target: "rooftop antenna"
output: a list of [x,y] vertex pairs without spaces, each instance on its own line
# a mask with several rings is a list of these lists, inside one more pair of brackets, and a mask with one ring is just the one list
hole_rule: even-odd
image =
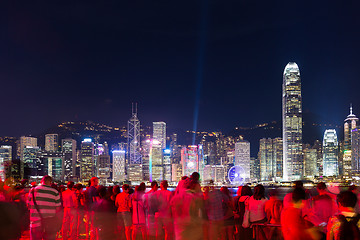
[[353,113],[352,103],[350,103],[350,115],[354,114]]

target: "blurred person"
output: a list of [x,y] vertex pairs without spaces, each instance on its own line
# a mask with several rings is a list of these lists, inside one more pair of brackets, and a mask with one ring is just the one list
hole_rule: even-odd
[[331,216],[335,215],[338,211],[338,207],[336,201],[336,195],[331,193],[327,191],[326,184],[323,182],[319,182],[321,183],[318,183],[316,188],[319,194],[318,195],[311,198],[311,208],[309,212],[307,214],[306,219],[313,223],[316,226],[320,226],[325,237],[326,233],[326,228],[324,228],[327,224]]
[[121,192],[120,187],[119,185],[115,185],[113,188],[113,192],[111,198],[112,202],[113,200],[115,204],[116,196]]
[[160,188],[161,190],[154,193],[155,196],[158,201],[158,211],[155,215],[157,226],[157,239],[173,240],[174,236],[171,209],[170,203],[173,195],[171,191],[167,190],[168,186],[168,182],[166,180],[162,180],[160,184]]
[[93,226],[94,214],[93,207],[99,198],[98,192],[97,190],[99,182],[99,179],[96,177],[92,177],[90,180],[90,187],[86,190],[87,198],[87,212],[86,210],[87,219],[86,230],[87,236],[93,239],[96,234],[95,232],[96,230],[94,224]]
[[70,181],[67,184],[67,190],[63,191],[62,194],[64,213],[63,223],[62,230],[62,234],[63,240],[67,240],[69,235],[71,239],[75,239],[76,235],[76,229],[75,220],[77,211],[76,210],[78,206],[77,205],[78,203],[75,191],[73,190],[74,184],[74,182]]
[[[279,194],[276,188],[269,191],[269,199],[265,204],[265,211],[268,223],[276,225],[281,225],[281,215],[283,208],[283,204],[282,200],[279,199]],[[269,226],[263,229],[267,237],[267,239],[277,239],[281,238],[281,228],[280,228],[276,226]]]
[[182,186],[187,190],[181,191],[172,198],[170,202],[171,207],[174,220],[174,224],[175,240],[199,240],[203,239],[203,233],[202,228],[203,220],[201,212],[203,212],[204,207],[203,202],[201,195],[197,194],[195,190],[197,184],[194,180],[186,179]]
[[52,179],[49,175],[42,177],[41,184],[40,185],[32,189],[28,196],[28,200],[27,203],[30,210],[30,240],[39,240],[43,239],[50,240],[55,240],[57,232],[53,229],[47,227],[44,223],[48,221],[52,218],[56,216],[56,213],[59,209],[61,205],[59,192],[55,189],[51,187]]
[[317,236],[314,228],[310,226],[307,222],[302,216],[302,212],[301,210],[304,205],[304,201],[306,197],[305,189],[301,188],[295,188],[292,193],[292,203],[286,208],[282,211],[281,218],[281,223],[284,240],[301,240],[316,239],[320,239],[320,236]]
[[149,240],[155,239],[156,237],[156,222],[155,215],[157,211],[158,213],[159,203],[157,197],[155,193],[158,189],[158,185],[157,181],[152,181],[151,184],[151,190],[145,194],[145,205],[147,212],[147,224],[148,234]]
[[213,188],[215,187],[210,187],[210,190],[208,194],[207,198],[203,199],[205,200],[205,209],[208,221],[208,227],[209,225],[208,231],[209,239],[213,239],[216,240],[220,238],[221,237],[222,229],[224,225],[224,212],[222,206],[223,206],[223,202],[227,202],[227,197],[220,190],[216,189]]
[[140,185],[135,187],[135,191],[132,195],[131,197],[132,217],[132,222],[133,226],[132,233],[132,240],[136,240],[137,236],[140,231],[142,238],[142,239],[146,239],[146,218],[144,198],[146,188],[145,183],[141,183]]
[[231,240],[232,238],[233,240],[235,223],[234,218],[234,212],[233,214],[234,208],[234,201],[232,197],[228,188],[226,187],[221,187],[220,191],[226,196],[225,200],[223,201],[222,206],[224,214],[224,224],[223,228],[222,239]]
[[184,185],[186,181],[187,178],[188,180],[188,176],[183,176],[180,181],[179,181],[174,193],[175,194],[177,194],[184,190],[185,192],[186,188],[184,186]]
[[359,219],[360,219],[360,215],[355,212],[355,207],[357,203],[357,198],[356,194],[350,191],[346,191],[340,193],[337,198],[340,214],[335,215],[331,217],[328,223],[327,228],[327,240],[335,240],[356,239],[360,239],[360,234],[359,230],[360,226]]
[[76,238],[80,238],[80,236],[81,232],[85,232],[85,224],[83,220],[85,215],[85,200],[83,190],[83,186],[80,182],[73,187],[73,188],[75,192],[76,200],[77,201],[76,206],[75,222],[74,224],[76,227]]
[[196,183],[195,186],[195,190],[197,193],[201,193],[201,188],[200,183],[199,179],[200,181],[200,174],[197,172],[193,172],[190,177],[190,179],[191,179]]
[[[292,197],[293,191],[291,191],[291,192],[285,195],[283,201],[283,207],[286,208],[287,208],[287,207],[292,205]],[[298,188],[300,188],[304,189],[303,184],[303,182],[301,181],[295,181],[293,185],[293,189]]]
[[98,197],[97,201],[93,204],[94,218],[94,225],[96,228],[96,240],[102,240],[115,239],[116,217],[116,209],[112,202],[107,198],[108,192],[106,187],[100,186],[98,189]]
[[122,187],[122,192],[118,194],[116,198],[115,205],[117,208],[117,214],[118,232],[121,233],[122,228],[125,228],[125,234],[126,240],[130,240],[131,238],[131,228],[132,224],[131,209],[130,210],[131,204],[131,200],[130,196],[129,191],[130,188],[128,184],[124,184]]
[[268,200],[265,204],[265,211],[267,219],[270,224],[280,224],[281,214],[283,208],[283,204],[282,200],[280,200],[278,196],[279,196],[277,189],[272,189],[269,194],[269,202]]

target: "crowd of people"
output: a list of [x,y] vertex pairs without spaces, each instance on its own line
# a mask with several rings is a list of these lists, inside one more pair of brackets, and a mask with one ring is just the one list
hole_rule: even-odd
[[0,234],[0,239],[21,239],[21,234],[29,230],[30,240],[46,239],[52,240],[59,239],[89,239],[100,240],[115,239],[134,240],[138,239],[155,240],[211,240],[292,239],[324,239],[333,240],[360,239],[359,203],[357,187],[352,186],[347,190],[338,194],[331,193],[323,182],[317,184],[317,194],[313,196],[303,186],[301,181],[296,181],[293,190],[282,199],[276,189],[269,190],[267,199],[264,186],[259,184],[252,189],[247,185],[238,187],[235,198],[227,187],[215,188],[211,186],[201,186],[199,181],[200,175],[196,171],[190,176],[184,176],[174,191],[169,191],[167,180],[161,181],[160,185],[155,181],[151,182],[151,189],[147,192],[145,182],[133,188],[126,184],[107,187],[100,186],[98,178],[92,177],[87,186],[68,181],[67,187],[54,185],[50,176],[44,176],[40,184],[35,184],[27,191],[24,183],[12,188],[1,181],[0,188]]

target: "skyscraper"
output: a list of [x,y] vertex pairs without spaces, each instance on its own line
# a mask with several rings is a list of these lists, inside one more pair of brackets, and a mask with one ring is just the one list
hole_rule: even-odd
[[150,151],[149,167],[150,171],[150,181],[155,181],[153,180],[159,181],[163,180],[163,157],[162,153],[163,153],[162,147],[162,143],[160,141],[153,139],[155,140],[152,140]]
[[128,177],[130,181],[141,181],[143,180],[142,157],[140,151],[140,122],[137,117],[137,105],[136,103],[134,108],[134,103],[132,106],[132,116],[130,120],[128,122],[128,152],[127,150],[128,156],[128,164],[127,169]]
[[304,151],[304,174],[306,177],[310,177],[313,178],[314,176],[318,176],[319,174],[317,170],[317,149],[306,148],[302,151]]
[[250,142],[242,140],[243,141],[236,142],[235,145],[235,160],[234,165],[236,166],[240,166],[244,169],[245,173],[245,181],[249,181],[247,180],[250,179]]
[[81,144],[81,153],[80,172],[80,176],[82,181],[87,181],[94,177],[94,167],[95,169],[94,162],[94,144],[91,139],[84,139]]
[[276,178],[280,179],[282,178],[283,170],[282,166],[283,164],[283,145],[282,138],[274,138],[276,139],[266,138],[268,139],[262,138],[264,139],[260,139],[259,152],[258,156],[260,163],[260,174],[261,180],[268,180],[266,181],[276,180]]
[[164,122],[153,122],[153,139],[159,141],[162,149],[165,149],[166,147],[166,123]]
[[65,180],[72,180],[72,178],[76,176],[76,171],[75,173],[76,167],[76,141],[73,139],[63,139],[62,142],[62,151],[64,155],[64,176]]
[[125,166],[126,168],[125,159],[125,150],[115,150],[111,153],[113,153],[113,181],[116,182],[121,182],[125,181],[126,177],[125,176]]
[[182,171],[182,175],[190,176],[193,172],[199,172],[202,179],[202,175],[204,166],[202,145],[191,145],[187,147],[184,147],[181,151],[181,159]]
[[138,165],[142,164],[142,161],[140,151],[140,122],[137,117],[137,104],[135,104],[135,109],[133,104],[132,111],[132,116],[130,120],[128,122],[128,144],[129,164],[132,165]]
[[52,151],[50,152],[58,151],[58,134],[46,134],[45,137],[45,151]]
[[[37,139],[38,138],[21,136],[19,140],[18,149],[18,154],[20,157],[20,178],[24,179],[24,169],[25,165],[24,163],[25,159],[24,158],[24,154],[25,148],[29,147],[33,148],[37,147]],[[30,152],[30,150],[26,150],[26,152]],[[38,151],[37,149],[36,151]],[[35,149],[34,150],[35,152]]]
[[[344,121],[344,149],[342,166],[343,170],[343,176],[350,177],[353,175],[351,174],[358,172],[359,168],[359,164],[356,157],[357,153],[357,149],[358,135],[359,119],[353,114],[353,110],[351,105],[350,108],[350,113]],[[354,154],[353,152],[354,149]]]
[[276,166],[276,162],[274,161],[274,157],[273,140],[270,138],[261,138],[260,141],[258,157],[260,161],[260,172],[261,180],[265,180],[270,181],[274,179],[275,172]]
[[284,69],[283,80],[283,89],[282,106],[283,128],[283,180],[297,180],[303,178],[303,169],[302,146],[302,104],[301,87],[300,72],[296,63],[290,61]]
[[337,176],[339,175],[338,154],[338,141],[336,131],[335,129],[327,129],[324,134],[323,143],[323,175],[326,176]]
[[12,158],[12,147],[7,145],[4,145],[0,146],[0,179],[3,181],[10,175]]

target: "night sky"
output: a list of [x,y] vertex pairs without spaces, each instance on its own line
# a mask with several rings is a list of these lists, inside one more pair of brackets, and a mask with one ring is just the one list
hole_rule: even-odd
[[83,121],[90,120],[114,126],[125,126],[131,115],[131,102],[138,102],[138,115],[142,124],[149,125],[154,121],[165,121],[169,128],[193,129],[194,118],[198,117],[197,130],[218,130],[227,131],[237,126],[252,126],[256,124],[281,119],[282,75],[287,62],[295,61],[299,66],[302,78],[303,112],[314,114],[319,122],[341,125],[349,111],[349,104],[353,103],[354,113],[360,116],[359,82],[360,56],[360,3],[344,1],[283,1],[226,0],[216,1],[114,0],[109,1],[8,1],[2,4],[0,18],[0,65],[1,95],[0,136],[18,136],[38,133],[62,121]]

